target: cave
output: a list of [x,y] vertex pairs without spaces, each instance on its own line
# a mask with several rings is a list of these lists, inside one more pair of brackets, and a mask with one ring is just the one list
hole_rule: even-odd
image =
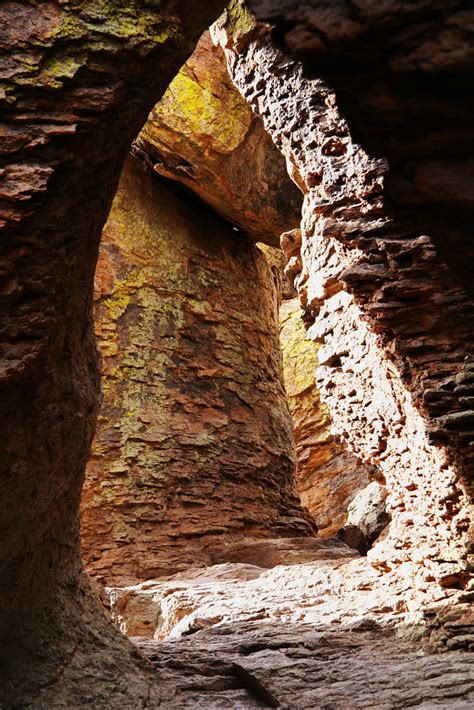
[[156,5],[122,1],[112,4],[7,2],[0,9],[2,47],[0,217],[2,230],[2,416],[3,426],[1,537],[0,708],[12,708],[352,707],[471,706],[474,701],[472,583],[473,362],[472,259],[472,139],[466,81],[474,69],[470,47],[472,11],[464,2],[397,4],[326,2],[211,2],[199,9],[186,0]]

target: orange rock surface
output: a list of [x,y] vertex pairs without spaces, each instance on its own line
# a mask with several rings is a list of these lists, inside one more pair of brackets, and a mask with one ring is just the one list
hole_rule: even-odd
[[261,119],[255,115],[233,84],[228,73],[222,49],[213,45],[209,33],[205,33],[198,44],[194,53],[175,78],[161,101],[155,106],[137,141],[138,147],[146,152],[148,159],[159,174],[179,181],[198,195],[219,213],[257,240],[278,246],[280,233],[298,226],[301,214],[302,194],[288,177],[285,160],[264,129]]
[[292,424],[284,390],[278,338],[276,294],[270,269],[259,249],[209,212],[205,206],[184,202],[143,169],[135,159],[128,159],[104,234],[96,278],[96,331],[102,355],[103,402],[82,500],[82,545],[87,568],[98,580],[118,584],[175,572],[191,564],[208,564],[213,547],[243,538],[311,534],[317,530],[311,518],[299,506],[294,477],[295,457]]

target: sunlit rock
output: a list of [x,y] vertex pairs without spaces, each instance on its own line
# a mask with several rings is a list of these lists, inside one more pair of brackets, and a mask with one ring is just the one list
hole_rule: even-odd
[[280,233],[299,226],[302,198],[300,191],[288,177],[284,158],[273,144],[260,119],[241,96],[229,77],[222,49],[212,43],[209,34],[205,32],[192,56],[176,76],[162,100],[155,106],[138,139],[137,145],[160,175],[177,180],[194,192],[220,214],[255,239],[278,246]]
[[299,299],[285,300],[280,307],[281,330],[280,335],[285,383],[291,414],[294,422],[297,457],[297,482],[302,504],[308,508],[317,522],[320,535],[327,536],[334,535],[347,521],[347,511],[357,492],[366,487],[377,474],[375,467],[365,466],[335,438],[331,431],[331,418],[327,405],[322,402],[316,384],[318,364],[318,345],[306,336]]

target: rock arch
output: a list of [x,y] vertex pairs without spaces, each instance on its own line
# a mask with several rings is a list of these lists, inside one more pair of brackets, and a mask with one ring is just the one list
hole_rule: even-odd
[[[97,409],[99,374],[91,323],[92,284],[99,237],[108,212],[128,146],[154,103],[191,50],[193,43],[222,7],[220,1],[200,6],[185,1],[167,4],[162,14],[140,3],[43,3],[35,6],[10,1],[1,7],[3,82],[0,99],[4,112],[0,212],[5,239],[2,243],[2,415],[5,449],[2,461],[1,575],[2,613],[0,621],[2,702],[5,706],[48,707],[95,702],[98,707],[167,703],[166,688],[106,621],[93,597],[79,559],[78,520],[79,496]],[[262,47],[260,30],[241,22],[236,35],[224,37],[232,74],[286,154],[295,178],[307,193],[298,280],[313,335],[325,342],[321,385],[353,447],[366,459],[374,458],[392,472],[392,506],[398,539],[394,535],[371,558],[382,568],[401,563],[420,564],[425,578],[434,576],[446,589],[464,586],[468,569],[469,488],[472,482],[471,400],[472,364],[464,358],[473,339],[461,267],[457,279],[434,248],[435,238],[421,228],[406,204],[407,181],[392,182],[392,199],[398,196],[403,208],[390,213],[383,188],[388,174],[384,158],[354,142],[348,126],[357,124],[348,101],[349,125],[338,112],[340,63],[332,78],[336,94],[321,80],[310,80],[266,43]],[[448,203],[469,211],[464,194],[453,188],[461,173],[435,161],[417,166],[407,187],[422,184],[416,198],[429,207],[444,186]],[[465,18],[441,10],[434,4],[437,45],[442,48]],[[420,62],[409,36],[407,61]],[[471,70],[462,58],[449,72]],[[383,389],[387,405],[378,405],[375,393]],[[424,21],[432,19],[430,6],[418,16]],[[463,224],[449,242],[466,235]],[[365,33],[349,34],[350,45]],[[410,445],[401,450],[401,431]],[[372,135],[388,135],[372,125]],[[349,390],[345,391],[348,376],[355,376]],[[321,49],[314,36],[309,48]],[[325,65],[331,84],[331,61]]]

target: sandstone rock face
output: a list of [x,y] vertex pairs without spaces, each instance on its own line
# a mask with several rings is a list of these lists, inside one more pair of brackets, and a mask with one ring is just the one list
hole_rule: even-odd
[[[468,556],[468,531],[471,523],[469,486],[472,480],[472,440],[469,397],[472,366],[467,358],[472,341],[472,305],[462,285],[462,278],[449,269],[439,246],[439,224],[452,246],[465,234],[463,224],[451,228],[445,219],[434,228],[429,210],[395,210],[387,195],[392,175],[383,157],[390,135],[386,124],[368,121],[363,134],[368,139],[361,146],[362,118],[372,111],[370,92],[363,92],[365,113],[356,95],[362,80],[375,92],[378,65],[370,41],[370,65],[376,68],[367,81],[367,64],[340,60],[321,64],[329,80],[303,78],[301,67],[266,44],[265,30],[227,15],[214,34],[225,47],[232,76],[284,154],[306,193],[299,264],[295,277],[311,338],[320,343],[318,387],[332,414],[335,430],[361,459],[378,466],[386,480],[392,521],[387,539],[371,551],[373,563],[390,570],[406,560],[421,565],[427,577],[434,576],[441,585],[465,585]],[[438,78],[417,83],[416,60],[407,58],[415,49],[412,28],[390,45],[385,30],[372,38],[379,54],[392,46],[391,68],[400,73],[404,61],[411,65],[408,96],[419,101],[418,89],[423,90],[422,116],[433,116],[431,99],[450,110],[451,103],[437,94]],[[329,26],[337,46],[357,49],[362,60],[370,20],[362,19],[363,31],[349,42],[336,21]],[[405,109],[400,88],[396,97],[389,93],[379,97],[378,109],[396,107],[390,118],[401,117]],[[454,84],[452,127],[466,113],[464,101]],[[433,123],[429,123],[429,142],[420,139],[420,150],[430,155],[439,148]],[[395,137],[393,156],[402,147],[409,159],[411,141],[401,142],[406,126]],[[458,32],[460,18],[453,13],[442,27]],[[444,58],[452,69],[460,70],[453,55]],[[316,18],[332,17],[329,3],[327,14],[314,8]],[[351,108],[348,124],[339,108],[339,97],[345,114]],[[435,45],[442,65],[443,42]],[[400,26],[394,14],[390,32]],[[351,11],[348,4],[340,3],[343,14]],[[373,13],[386,11],[373,4]]]
[[[341,542],[333,538],[306,545],[297,540],[263,540],[242,550],[244,562],[232,562],[217,564],[201,569],[192,568],[172,576],[124,587],[106,588],[110,598],[112,616],[121,629],[130,637],[139,636],[159,639],[177,638],[218,623],[263,618],[286,620],[326,621],[344,618],[344,613],[353,620],[355,609],[341,608],[329,599],[328,574],[358,555]],[[343,576],[339,573],[331,578],[333,595]],[[322,577],[326,576],[325,598],[321,598],[323,588]],[[308,593],[310,583],[315,593]]]
[[253,113],[230,79],[222,49],[214,46],[208,33],[204,33],[192,56],[182,68],[159,103],[155,106],[137,141],[138,148],[143,150],[159,174],[179,181],[195,192],[215,210],[257,240],[278,246],[281,232],[297,227],[301,217],[302,196],[297,187],[289,180],[284,159],[264,129],[261,119]]
[[[228,562],[199,569],[191,568],[175,575],[124,587],[107,587],[113,619],[131,637],[138,636],[160,640],[187,636],[199,630],[222,624],[269,621],[290,627],[300,622],[327,629],[336,628],[357,631],[370,628],[381,633],[396,629],[400,639],[417,641],[420,647],[447,651],[457,649],[474,650],[474,615],[472,607],[472,591],[440,590],[436,583],[424,584],[420,574],[417,586],[410,577],[409,565],[401,571],[405,574],[383,573],[334,537],[317,541],[312,550],[292,541],[263,540],[258,543],[262,553],[267,549],[273,564],[262,556],[264,567],[249,547],[249,556],[245,562]],[[286,562],[275,557],[275,548],[290,550],[293,544],[294,557]]]
[[0,704],[2,708],[131,707],[161,702],[155,675],[110,624],[92,598],[80,561],[78,525],[80,492],[97,410],[99,373],[91,316],[93,276],[99,240],[128,146],[176,71],[192,50],[194,42],[223,6],[213,0],[200,8],[184,0],[169,6],[122,2],[90,2],[2,3],[0,9],[1,76],[0,215],[2,272],[0,326],[2,350],[0,399],[2,428],[0,535]]
[[318,362],[318,345],[307,337],[299,299],[284,300],[280,308],[280,341],[282,350],[284,377],[291,415],[294,423],[297,458],[297,483],[303,505],[310,510],[318,526],[319,534],[323,536],[335,535],[346,523],[348,507],[358,492],[366,487],[376,474],[375,467],[365,466],[339,443],[331,432],[331,420],[328,408],[321,400],[316,385]]
[[87,569],[106,584],[122,584],[175,572],[192,564],[209,564],[213,549],[244,537],[314,534],[317,529],[309,515],[300,508],[294,481],[295,455],[291,420],[284,391],[278,336],[276,297],[272,274],[261,252],[202,205],[175,196],[134,159],[128,159],[103,237],[96,278],[96,331],[103,358],[103,402],[83,493],[82,516],[82,545]]
[[[303,79],[299,69],[260,40],[265,36],[244,22],[252,34],[226,46],[234,74],[286,154],[294,178],[307,193],[301,248],[293,266],[311,335],[325,344],[320,390],[353,449],[385,472],[393,521],[386,547],[374,552],[372,569],[359,560],[337,558],[314,569],[277,568],[250,576],[225,592],[218,616],[202,583],[194,602],[179,580],[176,609],[189,617],[183,630],[212,627],[159,647],[152,639],[140,644],[155,665],[154,671],[112,627],[94,600],[80,561],[78,521],[80,491],[97,409],[99,370],[92,329],[92,286],[99,241],[127,149],[154,104],[222,3],[178,0],[170,4],[127,2],[61,2],[33,3],[5,2],[0,8],[2,139],[0,146],[0,226],[2,231],[1,338],[2,501],[0,519],[0,705],[4,708],[146,708],[296,706],[369,707],[472,706],[472,659],[458,649],[472,647],[472,591],[458,562],[465,563],[463,540],[469,520],[464,485],[472,474],[472,365],[463,359],[471,339],[468,302],[460,281],[468,282],[463,240],[473,224],[467,185],[472,125],[463,118],[470,96],[465,90],[471,74],[468,11],[460,2],[315,3],[297,22],[329,81]],[[421,654],[411,640],[413,615],[453,652],[436,657]],[[134,455],[149,433],[153,443],[157,430],[145,419],[142,429],[130,427],[124,441]],[[401,616],[408,620],[404,645],[376,622],[381,613],[397,626]],[[225,256],[261,273],[256,255],[251,268],[242,242]],[[282,455],[270,421],[271,436],[254,456]],[[181,329],[195,318],[207,328],[209,311],[182,311]],[[186,331],[179,348],[184,357],[195,347],[197,329]],[[200,371],[181,391],[184,416]],[[440,606],[457,602],[452,618],[438,619]],[[132,378],[140,353],[127,364],[132,394],[139,381]],[[352,51],[328,53],[321,38],[334,36],[329,43]],[[309,627],[295,615],[310,599]],[[348,602],[351,612],[333,608],[334,592]],[[287,451],[275,497],[285,492]],[[215,428],[223,409],[211,407],[209,426]],[[114,304],[119,322],[129,306],[126,299]],[[147,354],[152,341],[146,327],[141,334]],[[249,544],[253,554],[262,554],[263,540]],[[287,521],[289,493],[278,512]],[[153,291],[145,279],[137,289]],[[228,541],[232,555],[241,543]],[[114,332],[102,338],[114,346]]]

